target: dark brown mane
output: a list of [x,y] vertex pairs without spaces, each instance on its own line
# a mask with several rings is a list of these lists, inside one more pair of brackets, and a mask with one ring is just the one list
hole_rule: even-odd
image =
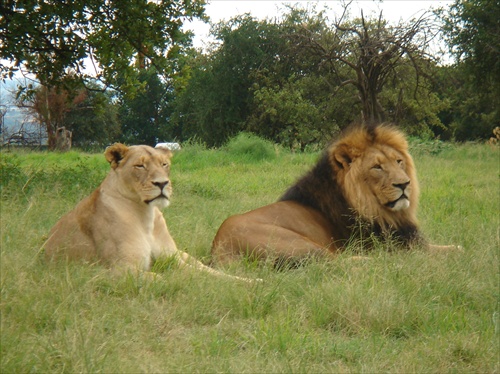
[[[348,240],[353,232],[348,228],[355,224],[356,220],[337,182],[335,172],[330,163],[328,151],[324,151],[317,164],[283,194],[279,201],[295,201],[299,203],[313,208],[323,213],[332,225],[332,237]],[[337,224],[346,221],[347,224]]]

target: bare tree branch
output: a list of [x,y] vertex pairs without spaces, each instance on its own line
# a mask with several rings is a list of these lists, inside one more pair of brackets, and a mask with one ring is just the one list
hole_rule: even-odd
[[[430,42],[436,35],[435,28],[431,21],[428,13],[424,13],[420,17],[405,24],[390,26],[383,18],[382,11],[375,20],[365,19],[362,11],[360,20],[344,21],[351,1],[344,6],[343,13],[332,23],[332,33],[329,39],[310,30],[303,26],[300,32],[291,36],[298,48],[305,49],[310,53],[319,57],[322,65],[328,66],[336,82],[335,95],[344,87],[351,84],[356,87],[362,106],[363,118],[372,121],[383,121],[386,116],[378,97],[389,80],[404,82],[405,77],[395,80],[404,65],[410,66],[415,76],[414,97],[421,84],[421,77],[427,78],[425,70],[430,60],[427,50]],[[348,69],[352,74],[346,76]],[[404,91],[400,90],[400,97]]]

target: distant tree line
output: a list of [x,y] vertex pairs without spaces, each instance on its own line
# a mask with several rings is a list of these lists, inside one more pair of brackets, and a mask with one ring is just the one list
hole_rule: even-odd
[[[0,57],[17,63],[0,67],[5,79],[22,64],[38,77],[40,85],[18,91],[18,103],[32,111],[50,136],[59,125],[73,131],[73,144],[82,146],[105,145],[118,140],[130,143],[154,144],[158,141],[195,139],[211,146],[219,146],[241,131],[250,132],[288,147],[302,149],[311,144],[321,144],[352,121],[393,121],[410,133],[420,137],[462,140],[487,139],[500,121],[500,3],[496,0],[456,0],[451,7],[395,25],[389,23],[382,17],[349,16],[349,5],[333,21],[315,8],[287,6],[279,19],[258,20],[246,14],[210,26],[216,42],[207,52],[191,48],[191,34],[181,32],[182,20],[188,17],[203,17],[204,1],[150,2],[145,0],[100,2],[95,0],[64,6],[64,14],[58,6],[33,8],[32,22],[40,22],[52,14],[56,28],[34,31],[20,15],[21,9],[16,1],[1,6],[0,36],[6,40],[0,47]],[[456,62],[446,65],[430,52],[430,45],[441,35]],[[86,76],[81,70],[82,57],[90,57],[107,67],[96,77]],[[118,57],[108,38],[122,38],[123,53]],[[17,43],[35,31],[43,33],[27,47]],[[70,26],[63,22],[71,11],[78,15]],[[46,36],[53,42],[52,51],[42,48]],[[162,40],[154,31],[162,29]],[[81,38],[76,44],[72,32]],[[145,6],[147,11],[136,15]],[[123,28],[126,16],[128,28]]]

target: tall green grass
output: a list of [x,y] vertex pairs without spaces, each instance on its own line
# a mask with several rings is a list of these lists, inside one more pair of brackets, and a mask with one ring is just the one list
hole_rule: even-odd
[[[484,145],[443,145],[412,143],[422,189],[420,216],[422,228],[432,242],[464,245],[464,251],[433,256],[422,252],[388,253],[381,248],[370,254],[370,261],[351,261],[348,253],[331,262],[317,261],[296,270],[277,272],[270,268],[242,262],[224,268],[229,273],[266,279],[263,284],[247,285],[166,266],[159,281],[148,281],[130,276],[113,276],[102,267],[70,263],[47,265],[38,251],[53,223],[83,197],[93,190],[109,170],[102,154],[1,152],[1,310],[0,372],[418,372],[499,372],[499,200],[500,151]],[[313,164],[318,154],[295,154],[243,135],[221,150],[209,150],[193,143],[174,155],[172,174],[175,195],[172,206],[164,211],[170,229],[180,248],[209,263],[211,242],[222,221],[230,215],[271,203],[298,177]]]

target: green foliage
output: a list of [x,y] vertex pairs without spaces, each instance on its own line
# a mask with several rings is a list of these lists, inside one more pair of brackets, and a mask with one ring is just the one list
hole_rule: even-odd
[[130,62],[132,58],[137,57],[139,66],[146,60],[167,76],[171,69],[169,58],[173,58],[178,52],[177,46],[189,44],[190,36],[182,31],[183,20],[203,16],[205,1],[152,1],[143,0],[121,1],[79,0],[67,2],[31,0],[33,1],[10,1],[0,6],[0,34],[2,41],[0,48],[0,58],[10,61],[13,64],[0,64],[0,71],[2,78],[9,77],[23,65],[38,78],[42,84],[51,86],[58,85],[70,70],[82,78],[86,77],[84,62],[89,56],[100,66],[99,76],[109,85],[119,86],[125,92],[132,92],[137,83],[137,69]]
[[143,144],[154,146],[159,142],[169,140],[166,135],[168,127],[168,105],[172,95],[169,86],[158,77],[156,69],[152,68],[141,71],[139,75],[139,81],[143,83],[143,87],[132,95],[124,95],[121,100],[121,105],[119,111],[120,119],[122,126],[122,141],[128,144]]
[[[173,118],[174,126],[180,130],[180,140],[196,136],[211,146],[218,146],[241,131],[247,131],[293,149],[304,149],[309,145],[323,145],[326,139],[355,120],[359,120],[362,111],[364,118],[381,118],[398,123],[410,133],[427,136],[444,128],[438,113],[449,108],[450,101],[433,92],[428,78],[436,67],[425,53],[429,42],[424,31],[431,27],[429,17],[391,27],[384,19],[348,20],[340,24],[330,21],[323,12],[319,12],[313,7],[308,10],[298,7],[286,7],[280,19],[259,21],[246,14],[212,26],[212,34],[219,42],[205,55],[193,55],[191,77],[177,94]],[[370,53],[377,57],[368,58]]]
[[254,84],[254,102],[255,108],[251,116],[248,120],[248,128],[258,134],[264,136],[292,149],[297,148],[304,151],[305,145],[323,143],[325,133],[332,132],[334,127],[330,121],[326,121],[326,116],[324,110],[325,103],[318,100],[312,91],[317,88],[318,83],[313,77],[300,79],[296,79],[293,75],[287,84],[282,87],[277,86],[273,87],[268,86],[260,87]]
[[[456,0],[449,9],[440,12],[450,50],[458,57],[456,66],[438,66],[428,50],[429,43],[438,31],[430,14],[393,25],[383,18],[349,17],[349,3],[343,17],[333,20],[315,7],[283,6],[281,18],[259,20],[247,14],[211,25],[211,34],[217,40],[206,53],[190,49],[190,35],[181,31],[184,20],[203,16],[204,1],[156,1],[136,0],[125,2],[76,1],[69,4],[34,1],[24,2],[14,1],[0,7],[0,57],[11,63],[0,66],[0,72],[5,79],[21,65],[36,75],[49,93],[66,93],[71,98],[80,94],[82,79],[90,89],[85,99],[70,107],[58,103],[49,115],[40,117],[49,135],[49,146],[53,147],[55,129],[62,125],[73,131],[75,146],[100,147],[116,140],[154,145],[157,141],[198,139],[208,146],[221,146],[243,130],[291,149],[321,148],[331,135],[360,119],[385,120],[397,123],[408,133],[419,137],[464,140],[488,138],[500,121],[500,83],[498,44],[500,9],[496,0]],[[89,82],[83,70],[83,60],[90,56],[102,69],[97,78],[118,91],[118,101],[99,91],[104,88]],[[35,92],[28,88],[22,95],[28,95]]]
[[106,146],[115,142],[121,133],[121,126],[118,117],[118,105],[114,103],[114,96],[108,91],[102,92],[101,87],[95,84],[89,83],[84,93],[84,99],[73,106],[65,114],[63,123],[67,129],[72,131],[72,145],[84,149],[101,149]]
[[456,66],[441,67],[437,70],[434,91],[445,100],[450,103],[449,108],[444,108],[439,113],[442,122],[446,128],[435,131],[436,135],[441,135],[444,140],[452,138],[459,141],[483,139],[489,139],[492,135],[492,131],[500,122],[500,111],[495,98],[491,91],[484,90],[476,84],[475,78],[469,74],[463,63]]
[[[431,78],[421,81],[417,84],[417,77],[407,65],[409,61],[404,62],[406,63],[397,67],[398,75],[405,79],[397,79],[397,83],[389,81],[380,94],[380,102],[387,114],[390,121],[397,124],[404,129],[406,133],[422,138],[431,138],[448,130],[446,126],[442,121],[442,117],[439,114],[452,109],[449,98],[441,95],[435,91]],[[434,75],[440,68],[433,66],[427,71]]]
[[[286,146],[304,148],[306,144],[319,141],[325,131],[330,134],[337,129],[335,118],[343,123],[347,106],[343,105],[342,99],[331,101],[332,90],[321,75],[325,70],[318,71],[319,59],[305,53],[299,53],[291,48],[290,33],[295,32],[310,14],[289,9],[282,22],[258,21],[247,14],[213,26],[212,33],[219,41],[217,47],[210,51],[209,56],[197,56],[193,65],[192,76],[187,85],[176,98],[173,122],[181,129],[184,137],[198,136],[209,145],[221,145],[241,131],[248,131]],[[314,22],[308,20],[313,28]]]
[[456,57],[458,61],[463,61],[466,67],[475,79],[474,87],[490,90],[496,93],[497,101],[500,94],[500,37],[500,3],[496,0],[455,0],[447,12],[440,11],[444,22],[444,28],[450,50]]
[[456,58],[457,62],[455,66],[444,69],[441,76],[442,88],[443,95],[451,102],[451,110],[446,111],[442,114],[445,119],[452,135],[458,140],[488,139],[491,135],[492,131],[500,122],[500,37],[500,3],[495,0],[456,0],[447,12],[441,11],[445,34],[449,48]]
[[223,144],[231,137],[237,135],[240,131],[245,130],[245,121],[250,112],[252,96],[249,90],[253,82],[251,75],[253,71],[264,68],[273,63],[279,47],[279,41],[276,37],[277,26],[266,21],[258,21],[247,14],[213,26],[212,33],[220,42],[220,46],[211,52],[210,56],[197,56],[194,61],[191,79],[183,90],[178,93],[174,118],[175,125],[181,129],[184,139],[197,136],[210,146],[219,146]]
[[[297,53],[304,50],[320,62],[321,76],[333,87],[332,96],[346,94],[344,87],[354,88],[357,98],[352,100],[351,106],[356,105],[361,115],[357,114],[355,118],[378,122],[386,120],[396,122],[403,118],[414,126],[419,125],[427,129],[426,123],[421,119],[415,120],[412,116],[416,110],[411,110],[408,118],[404,117],[402,105],[408,111],[408,101],[415,100],[421,106],[427,103],[420,99],[427,97],[428,89],[426,83],[433,61],[426,52],[430,42],[429,36],[435,31],[435,26],[428,15],[393,25],[381,17],[365,18],[361,13],[361,18],[347,19],[342,17],[338,20],[329,21],[320,15],[314,15],[322,24],[321,29],[309,28],[309,24],[305,22],[290,35],[292,50]],[[383,94],[386,98],[394,95],[395,99],[388,103],[381,100]],[[422,110],[427,116],[435,108]],[[434,114],[434,121],[440,121]],[[346,12],[349,5],[345,5]]]

